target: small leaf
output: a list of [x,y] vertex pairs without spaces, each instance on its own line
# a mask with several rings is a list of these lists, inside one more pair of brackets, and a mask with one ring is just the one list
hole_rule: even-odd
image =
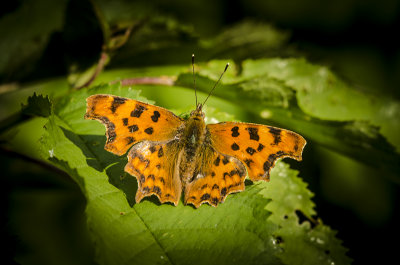
[[32,115],[37,116],[46,117],[50,116],[52,108],[52,104],[50,101],[48,96],[44,97],[41,95],[37,96],[35,92],[30,98],[29,96],[28,100],[28,104],[26,105],[22,104],[22,112],[27,115]]

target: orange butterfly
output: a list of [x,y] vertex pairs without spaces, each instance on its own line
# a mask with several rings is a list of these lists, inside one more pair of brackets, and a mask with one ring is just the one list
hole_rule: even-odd
[[[98,120],[106,126],[106,134],[107,138],[105,149],[117,155],[123,155],[131,148],[128,155],[128,163],[125,167],[125,171],[138,179],[138,189],[136,195],[137,204],[146,196],[156,195],[161,203],[170,202],[177,206],[183,189],[185,204],[193,204],[197,209],[203,202],[215,206],[224,201],[228,194],[243,191],[245,187],[244,182],[246,175],[253,181],[263,180],[269,181],[270,171],[278,158],[289,157],[297,160],[301,160],[302,151],[306,143],[305,139],[297,133],[287,130],[269,126],[249,123],[233,122],[226,122],[205,125],[205,115],[202,110],[207,97],[203,104],[196,102],[197,107],[186,120],[175,115],[166,109],[139,101],[111,95],[98,94],[87,98],[87,107],[85,118]],[[227,69],[228,64],[211,91],[209,96]],[[194,68],[194,55],[191,62]]]

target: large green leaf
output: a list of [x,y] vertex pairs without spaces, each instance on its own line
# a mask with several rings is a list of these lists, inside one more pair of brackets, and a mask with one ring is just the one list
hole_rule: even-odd
[[[299,211],[311,221],[315,213],[310,199],[312,195],[306,188],[305,184],[297,177],[297,172],[288,168],[283,162],[279,162],[272,172],[271,182],[247,183],[245,191],[228,197],[225,203],[216,208],[203,204],[198,210],[180,203],[177,207],[167,204],[160,205],[155,198],[146,199],[140,204],[134,204],[134,197],[137,187],[136,180],[122,170],[128,159],[110,154],[103,149],[105,143],[104,128],[100,123],[82,119],[85,112],[85,98],[91,94],[110,93],[146,101],[137,91],[130,88],[122,88],[117,84],[111,86],[105,85],[72,93],[54,104],[55,108],[52,115],[48,118],[40,144],[42,158],[68,173],[80,186],[87,199],[86,215],[89,229],[95,244],[97,262],[101,264],[186,264],[190,263],[203,264],[301,264],[302,260],[292,258],[306,251],[309,264],[318,264],[322,261],[326,263],[332,261],[340,263],[348,263],[344,249],[329,228],[321,224],[311,227],[308,220],[300,224]],[[326,243],[322,248],[318,241],[309,243],[306,236],[316,233]],[[210,107],[206,114],[211,120],[226,116]]]

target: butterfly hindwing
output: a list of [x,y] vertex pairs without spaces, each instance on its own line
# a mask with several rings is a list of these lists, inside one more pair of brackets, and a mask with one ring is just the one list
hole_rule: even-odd
[[160,141],[165,141],[173,138],[176,130],[183,124],[183,120],[164,108],[159,107],[135,100],[111,95],[97,94],[87,98],[87,108],[85,118],[90,119],[98,120],[106,126],[106,133],[107,139],[105,147],[106,150],[118,155],[122,155],[126,153],[129,148],[134,144],[143,140]]
[[246,165],[250,180],[269,180],[270,170],[274,165],[278,158],[289,157],[297,160],[301,160],[302,151],[306,143],[305,139],[298,134],[291,131],[274,127],[263,125],[247,123],[229,122],[222,122],[224,123],[212,124],[207,125],[207,129],[210,134],[211,142],[212,146],[219,152],[236,157]]
[[197,208],[203,203],[208,203],[213,206],[217,206],[218,204],[223,202],[228,194],[241,191],[245,189],[244,181],[246,174],[246,170],[243,164],[237,159],[231,156],[222,154],[217,152],[210,146],[203,152],[209,152],[213,155],[208,156],[207,161],[199,161],[200,165],[200,174],[190,183],[185,186],[185,204],[192,204]]
[[182,187],[180,178],[178,173],[176,170],[177,153],[175,141],[163,142],[143,141],[133,146],[128,155],[128,162],[124,170],[137,178],[138,184],[138,189],[136,195],[136,203],[139,203],[143,198],[154,194],[158,197],[161,203],[167,202],[171,202],[177,205],[180,199]]

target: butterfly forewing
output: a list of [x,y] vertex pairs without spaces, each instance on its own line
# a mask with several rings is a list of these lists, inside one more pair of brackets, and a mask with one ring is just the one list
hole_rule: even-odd
[[164,108],[159,107],[135,100],[109,95],[97,94],[87,98],[87,108],[85,116],[86,119],[93,119],[101,121],[106,127],[106,131],[107,141],[105,147],[106,150],[118,155],[122,155],[126,153],[129,148],[134,144],[143,140],[160,141],[166,141],[173,138],[176,130],[183,124],[183,120]]
[[207,130],[209,131],[212,145],[218,152],[233,156],[240,160],[246,165],[250,180],[268,180],[271,169],[278,158],[289,157],[297,160],[301,160],[302,151],[306,143],[305,139],[301,136],[291,131],[274,127],[249,123],[227,122],[207,125]]

